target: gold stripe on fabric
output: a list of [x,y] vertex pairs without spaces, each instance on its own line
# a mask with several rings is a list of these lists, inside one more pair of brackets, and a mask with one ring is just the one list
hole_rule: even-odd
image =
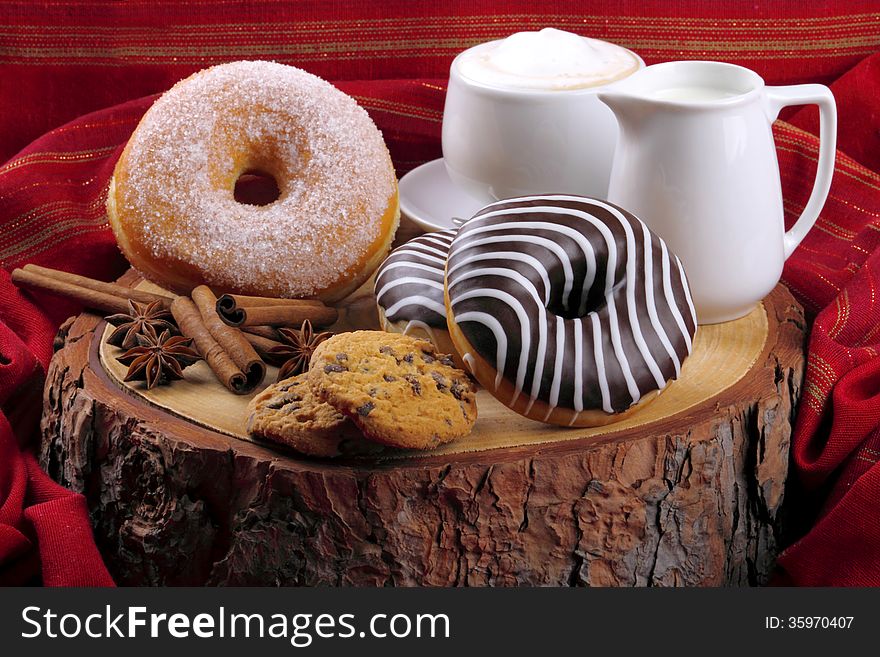
[[130,117],[111,120],[92,122],[81,122],[73,123],[56,128],[46,133],[49,135],[61,134],[75,130],[101,128],[120,125],[131,124],[136,124],[144,112],[138,111]]
[[[300,21],[288,27],[258,22],[194,23],[178,27],[63,25],[50,28],[62,32],[82,30],[88,33],[101,31],[114,32],[153,32],[161,34],[174,29],[190,29],[201,32],[213,29],[252,29],[264,31],[285,27],[292,31],[327,31],[347,26],[353,29],[364,30],[376,26],[386,29],[402,26],[410,30],[410,26],[446,28],[450,25],[492,26],[508,23],[537,23],[552,21],[573,24],[593,24],[607,28],[614,25],[655,27],[661,25],[672,27],[747,28],[808,28],[838,24],[851,25],[880,20],[880,13],[869,12],[828,16],[763,18],[723,18],[668,16],[646,17],[593,15],[573,16],[569,14],[507,14],[495,16],[469,16],[447,15],[346,19],[332,19],[312,21]],[[0,24],[0,29],[7,28],[16,31],[31,31],[37,33],[50,29],[42,25]]]
[[[858,233],[850,230],[833,222],[824,215],[820,215],[816,221],[815,226],[834,238],[849,242],[856,238]],[[783,199],[784,210],[790,215],[794,217],[798,216],[803,212],[804,206],[793,202],[787,199]]]
[[[65,222],[71,226],[79,223],[88,224],[94,224],[97,217],[105,214],[103,197],[96,199],[88,203],[82,203],[63,201],[51,202],[37,206],[10,222],[4,224],[3,236],[0,240],[0,247],[6,247],[6,245],[19,246],[28,240],[42,238],[47,231],[64,227]],[[46,223],[46,226],[37,231],[35,235],[17,235],[24,230],[30,230],[35,223]],[[45,220],[55,218],[50,224]]]
[[83,235],[87,235],[101,233],[109,229],[109,224],[105,223],[100,226],[86,228],[69,232],[63,235],[63,237],[53,240],[47,240],[42,242],[35,248],[25,253],[20,254],[16,260],[0,258],[0,264],[5,267],[16,266],[34,258],[36,256],[54,246],[62,239],[66,240]]
[[829,194],[829,198],[847,206],[853,210],[860,213],[880,218],[880,212],[876,212],[863,207],[833,194]]
[[[778,149],[802,155],[816,162],[819,148],[818,138],[813,134],[782,121],[776,121],[777,130],[775,137]],[[875,189],[880,189],[880,174],[877,173],[854,160],[839,153],[835,163],[835,170],[855,179]],[[798,149],[785,148],[778,146],[779,142],[799,147]]]
[[115,145],[97,149],[80,151],[58,152],[43,151],[31,153],[11,161],[0,168],[0,176],[22,167],[37,164],[57,164],[78,163],[106,157],[119,147]]
[[418,106],[369,97],[356,95],[352,97],[365,108],[407,117],[414,118],[436,123],[442,122],[442,112],[435,110],[431,110]]
[[[835,166],[835,172],[848,177],[868,187],[876,190],[880,190],[880,184],[873,183],[865,178],[845,168],[840,163]],[[814,162],[818,162],[818,158],[806,153],[801,149],[794,149],[781,146],[777,143],[776,148],[781,151],[791,153],[802,156]]]
[[[292,41],[281,44],[219,42],[215,45],[188,42],[171,49],[167,41],[150,45],[113,45],[104,47],[72,45],[50,47],[18,46],[6,43],[0,52],[4,58],[22,57],[35,58],[47,58],[65,56],[84,58],[157,57],[191,57],[197,54],[202,57],[241,56],[270,52],[285,55],[317,55],[374,52],[397,52],[456,51],[481,42],[481,38],[426,38],[404,39],[383,38],[373,40],[312,42]],[[880,45],[880,31],[870,34],[845,38],[783,40],[778,38],[721,42],[716,40],[637,38],[630,37],[620,42],[638,49],[741,53],[745,52],[766,53],[802,53],[832,50],[850,50]]]
[[816,413],[822,413],[824,402],[830,392],[830,387],[827,392],[819,387],[817,385],[810,381],[806,381],[804,385],[804,391],[806,394],[803,399]]
[[[100,194],[89,202],[83,202],[64,200],[57,200],[37,205],[18,215],[4,222],[4,229],[0,239],[0,245],[10,242],[17,241],[16,231],[28,228],[30,224],[57,214],[63,216],[75,214],[79,216],[90,216],[104,212],[105,200],[104,194]],[[52,186],[61,187],[57,184]]]
[[837,312],[834,323],[828,331],[828,336],[833,339],[837,338],[841,331],[845,328],[850,316],[850,304],[847,289],[843,288],[841,294],[836,297],[835,301],[837,308]]
[[[880,323],[875,323],[871,329],[855,342],[854,346],[868,349],[874,351],[872,346],[865,347],[869,342],[873,342],[875,337],[880,333]],[[869,451],[875,452],[875,450],[871,450]],[[873,288],[872,293],[873,295]]]
[[[103,230],[108,221],[105,213],[89,218],[79,215],[72,217],[67,213],[60,213],[65,219],[46,224],[41,231],[0,249],[0,262],[4,262],[26,254],[32,256],[34,247],[47,243],[52,244],[58,242],[63,235],[69,234],[72,229],[75,233],[90,232]],[[56,213],[48,212],[41,218],[51,218]]]
[[[203,57],[188,57],[172,54],[160,57],[140,57],[135,53],[124,58],[94,58],[76,57],[69,53],[64,53],[54,57],[35,58],[31,57],[0,57],[0,61],[10,65],[32,66],[37,67],[63,64],[67,66],[90,66],[110,68],[126,68],[134,62],[140,65],[202,66],[229,61],[234,58],[259,57],[271,57],[283,63],[302,64],[318,61],[340,63],[363,60],[365,56],[364,52],[335,53],[332,58],[325,53],[280,53],[271,49],[247,53],[239,52],[227,48],[222,54]],[[870,55],[876,52],[876,47],[839,52],[814,51],[792,52],[748,52],[747,60],[768,61],[816,59],[825,60],[830,56],[852,58]],[[685,51],[675,48],[647,50],[634,43],[619,41],[620,45],[639,51],[643,57],[667,57],[670,53],[678,59],[697,59],[709,57],[724,59],[724,51]],[[400,51],[393,53],[398,57],[411,59],[453,56],[462,50],[482,41],[478,40],[443,51]],[[375,51],[376,55],[393,51]]]

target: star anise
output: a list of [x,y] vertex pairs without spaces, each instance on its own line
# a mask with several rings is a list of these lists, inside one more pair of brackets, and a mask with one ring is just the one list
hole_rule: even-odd
[[148,389],[175,380],[183,378],[183,369],[201,359],[200,355],[190,347],[193,339],[180,336],[172,336],[169,330],[163,331],[159,336],[151,326],[145,326],[144,332],[136,335],[137,346],[128,350],[116,359],[129,367],[123,381],[144,380]]
[[299,331],[287,328],[279,328],[278,331],[283,345],[271,348],[268,353],[268,358],[275,364],[281,364],[277,379],[279,381],[299,374],[307,369],[311,357],[317,346],[331,336],[331,332],[314,333],[310,321],[305,319]]
[[128,350],[138,345],[136,335],[145,333],[145,327],[150,326],[157,334],[168,329],[173,334],[176,330],[171,313],[163,307],[159,301],[143,304],[129,300],[129,313],[122,313],[111,315],[105,319],[116,328],[107,339],[108,343]]

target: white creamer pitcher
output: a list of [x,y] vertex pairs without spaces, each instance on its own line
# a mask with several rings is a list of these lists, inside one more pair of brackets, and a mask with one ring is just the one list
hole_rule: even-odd
[[[685,265],[700,324],[709,324],[735,319],[747,314],[778,282],[785,262],[815,222],[830,190],[836,145],[836,109],[832,92],[824,85],[765,86],[763,79],[748,68],[717,62],[689,61],[659,64],[645,68],[597,95],[614,111],[620,126],[620,136],[614,157],[608,199],[636,214],[667,242]],[[810,198],[794,226],[785,233],[780,176],[771,126],[783,106],[817,103],[820,111],[820,146],[817,175]]]

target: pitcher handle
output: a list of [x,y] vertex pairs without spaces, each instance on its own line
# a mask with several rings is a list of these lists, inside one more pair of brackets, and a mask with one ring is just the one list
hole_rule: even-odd
[[834,171],[837,130],[837,116],[835,100],[830,89],[822,84],[803,84],[787,86],[766,86],[765,93],[768,104],[768,114],[770,121],[774,121],[783,107],[794,105],[816,104],[819,108],[820,116],[820,144],[816,177],[809,199],[802,213],[790,230],[784,234],[784,253],[786,260],[801,242],[816,221],[828,195]]

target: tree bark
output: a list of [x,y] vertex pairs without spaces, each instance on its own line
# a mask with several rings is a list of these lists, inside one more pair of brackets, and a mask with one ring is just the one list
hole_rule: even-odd
[[49,369],[44,395],[41,465],[59,482],[87,496],[99,546],[117,583],[132,585],[609,585],[756,585],[766,583],[784,533],[783,503],[792,421],[804,371],[805,328],[802,311],[782,286],[767,298],[769,332],[764,350],[748,374],[724,393],[669,419],[595,439],[376,463],[300,459],[198,427],[130,396],[111,382],[96,359],[102,320],[84,313],[69,326]]

